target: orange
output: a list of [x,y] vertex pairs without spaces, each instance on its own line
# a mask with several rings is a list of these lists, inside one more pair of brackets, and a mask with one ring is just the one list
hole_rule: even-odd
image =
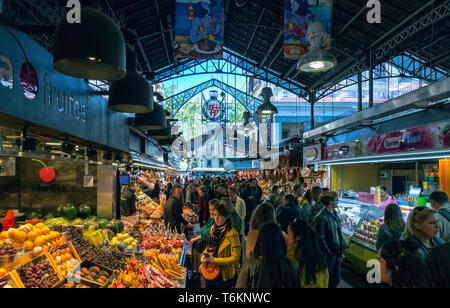
[[9,235],[7,231],[4,231],[0,233],[0,240],[5,240],[9,238]]
[[45,227],[47,227],[42,223],[38,223],[38,225],[37,223],[35,227],[39,229],[41,229]]
[[34,246],[33,244],[34,243],[30,241],[26,241],[24,244],[24,247],[26,251],[28,251],[32,250]]
[[0,245],[1,247],[4,243],[4,241],[2,240],[0,240]]
[[28,233],[27,240],[33,242],[34,242],[34,241],[37,237],[38,236],[36,232],[34,231],[32,231]]
[[30,228],[32,231],[34,229],[33,225],[28,223],[29,224],[24,225]]
[[71,254],[67,253],[64,255],[64,260],[67,261],[71,260],[72,258]]
[[16,229],[12,229],[8,230],[8,235],[10,239],[15,240],[15,236],[17,231]]
[[34,232],[38,235],[36,236],[41,236],[42,234],[42,230],[41,229],[35,228]]
[[27,237],[27,233],[23,231],[18,231],[17,233],[16,231],[15,237],[15,241],[19,243],[24,243],[26,241]]
[[34,242],[34,246],[37,247],[41,247],[45,244],[44,243],[42,239],[42,237],[37,237],[35,241]]
[[7,273],[6,269],[2,268],[0,268],[0,278],[6,275]]
[[41,229],[43,234],[46,235],[50,234],[51,230],[47,227],[45,227]]

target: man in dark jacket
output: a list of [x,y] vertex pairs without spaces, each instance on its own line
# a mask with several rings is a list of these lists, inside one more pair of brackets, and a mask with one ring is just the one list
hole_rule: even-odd
[[181,188],[175,188],[171,196],[167,202],[164,208],[164,214],[165,224],[168,228],[172,229],[176,229],[176,230],[180,235],[182,231],[181,225],[191,228],[192,226],[182,217],[183,211],[183,205],[181,200],[182,190]]
[[297,205],[296,198],[292,195],[286,195],[285,200],[285,205],[278,208],[278,212],[276,216],[277,221],[283,231],[287,233],[288,226],[296,219],[300,218],[301,214],[299,209]]
[[250,230],[249,231],[249,226],[252,214],[256,207],[260,204],[262,195],[262,191],[261,189],[257,184],[257,180],[255,179],[250,179],[248,183],[249,183],[247,187],[243,193],[242,199],[244,199],[246,206],[245,230],[245,235],[247,235]]
[[335,210],[338,204],[338,198],[336,192],[329,192],[321,195],[320,202],[325,206],[317,215],[314,219],[313,224],[320,248],[323,254],[327,257],[329,274],[329,288],[336,288],[340,281],[340,274],[342,258],[344,248],[344,244],[341,229],[341,223],[336,211]]
[[121,206],[121,216],[126,217],[132,216],[136,214],[136,198],[135,193],[137,189],[137,183],[135,182],[131,182],[128,189],[126,189],[122,192],[121,201],[120,208]]

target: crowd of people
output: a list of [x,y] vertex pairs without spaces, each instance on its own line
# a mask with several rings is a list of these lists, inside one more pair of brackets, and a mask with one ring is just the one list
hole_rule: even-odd
[[[193,260],[194,268],[201,274],[202,288],[336,288],[341,280],[341,267],[344,251],[348,246],[341,233],[341,223],[338,213],[338,193],[314,185],[309,189],[301,182],[293,186],[273,186],[269,195],[264,197],[256,179],[240,179],[203,177],[183,183],[178,180],[168,184],[164,192],[168,197],[164,210],[165,224],[181,233],[194,227],[183,218],[183,206],[191,207],[198,216],[201,229],[200,235],[191,239],[194,250],[199,253],[198,264]],[[450,287],[450,207],[448,197],[444,192],[436,191],[429,197],[433,208],[419,207],[412,210],[405,224],[398,204],[386,205],[384,223],[379,232],[377,245],[381,282],[384,286],[397,287]]]

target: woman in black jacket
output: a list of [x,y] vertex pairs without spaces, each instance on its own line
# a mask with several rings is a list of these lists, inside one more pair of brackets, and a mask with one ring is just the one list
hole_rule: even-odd
[[300,218],[301,214],[297,204],[298,204],[296,198],[292,195],[286,195],[285,200],[285,205],[278,208],[278,212],[276,216],[277,221],[279,224],[283,232],[287,233],[288,226],[296,219]]
[[286,243],[278,225],[274,223],[266,223],[260,228],[258,238],[256,243],[254,256],[247,260],[244,264],[237,281],[236,288],[300,288],[300,270],[288,260],[286,256],[287,250]]

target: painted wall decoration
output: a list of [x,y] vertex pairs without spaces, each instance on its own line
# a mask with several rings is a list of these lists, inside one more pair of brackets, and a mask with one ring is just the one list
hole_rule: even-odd
[[308,52],[309,43],[306,39],[308,28],[311,23],[318,21],[323,23],[326,30],[329,35],[329,39],[324,42],[323,48],[328,49],[331,44],[332,14],[333,2],[332,0],[285,0],[284,9],[284,54],[286,58],[297,60],[304,54]]
[[450,121],[427,125],[381,135],[374,136],[367,139],[353,141],[331,145],[326,148],[326,159],[334,159],[354,157],[372,155],[411,151],[418,150],[430,150],[435,149],[450,148]]
[[225,17],[224,10],[224,0],[176,0],[175,21],[175,47],[178,58],[222,58],[223,54],[224,28]]

